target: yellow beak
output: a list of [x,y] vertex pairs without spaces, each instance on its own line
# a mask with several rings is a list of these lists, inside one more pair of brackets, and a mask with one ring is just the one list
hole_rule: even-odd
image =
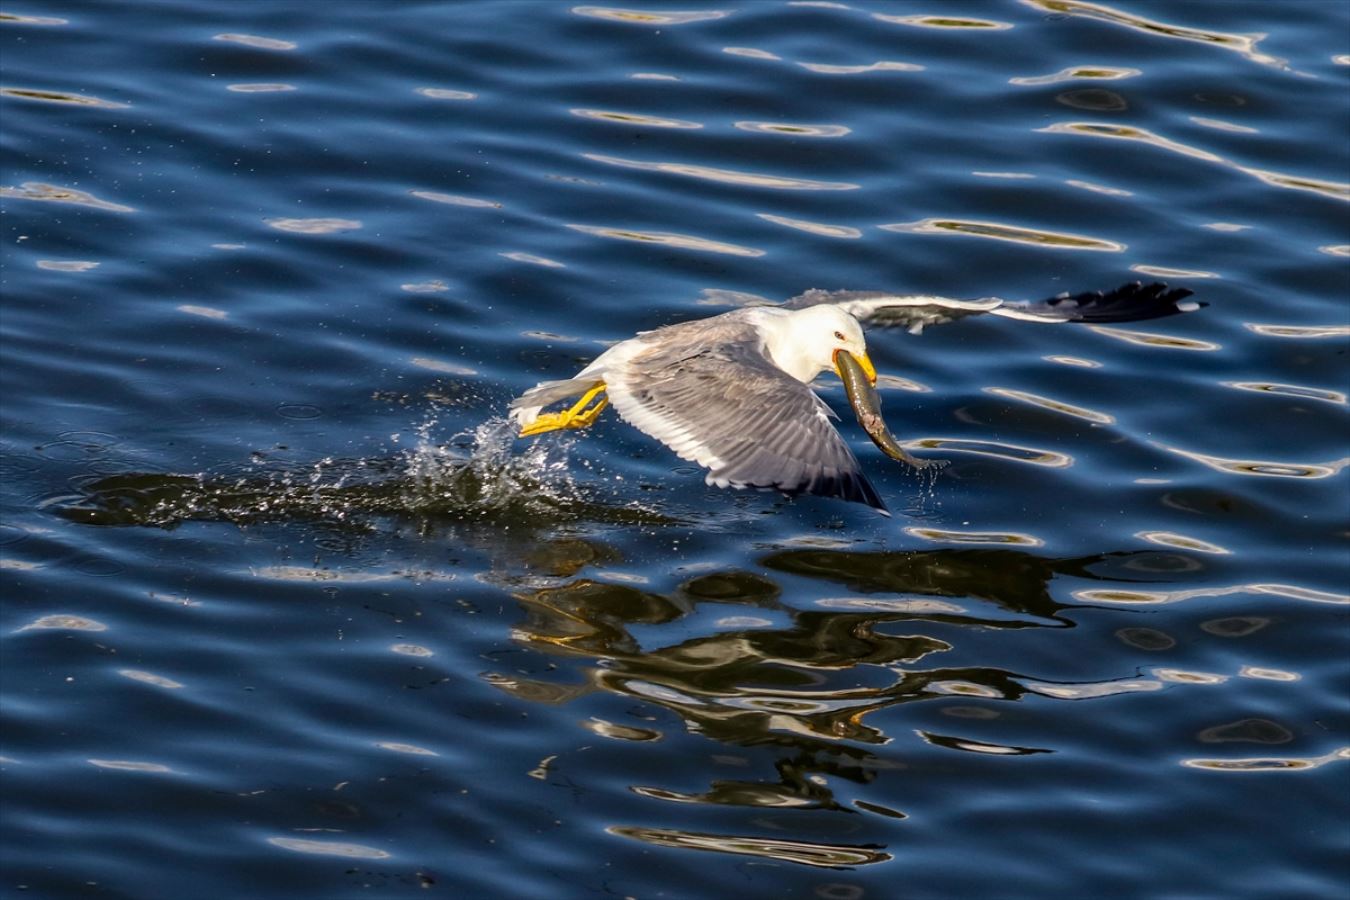
[[[851,354],[863,370],[871,384],[875,385],[877,381],[877,372],[868,354],[865,352],[860,355]],[[844,374],[840,371],[837,360],[840,353],[848,352],[841,349],[835,352],[836,366],[836,372],[843,380]]]

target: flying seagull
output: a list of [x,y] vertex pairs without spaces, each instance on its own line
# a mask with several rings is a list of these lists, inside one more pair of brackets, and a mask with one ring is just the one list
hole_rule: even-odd
[[[778,306],[752,307],[643,332],[610,347],[573,378],[539,383],[511,403],[511,414],[523,437],[555,430],[587,427],[611,401],[621,418],[685,458],[707,469],[708,485],[806,493],[864,503],[889,516],[886,506],[831,421],[838,417],[809,387],[821,372],[834,368],[846,385],[851,403],[868,433],[889,455],[919,467],[926,464],[900,450],[881,422],[875,394],[876,371],[866,351],[862,326],[902,327],[918,334],[924,327],[983,313],[1037,323],[1138,321],[1192,311],[1203,304],[1184,300],[1192,291],[1135,282],[1108,292],[1090,292],[1022,303],[993,298],[970,300],[879,292],[810,290]],[[581,398],[562,412],[542,413],[543,407],[576,397]]]

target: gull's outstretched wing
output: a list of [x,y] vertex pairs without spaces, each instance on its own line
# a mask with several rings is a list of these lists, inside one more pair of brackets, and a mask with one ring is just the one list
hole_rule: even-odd
[[832,424],[833,412],[808,387],[780,370],[765,356],[759,332],[750,324],[724,316],[667,327],[638,336],[638,349],[623,362],[605,368],[607,395],[622,419],[663,443],[681,457],[708,468],[707,483],[723,487],[775,489],[791,494],[806,493],[865,503],[889,516],[884,502],[862,472],[857,459]]
[[964,300],[925,295],[900,295],[883,292],[810,290],[788,301],[786,308],[799,308],[823,304],[837,305],[870,327],[903,327],[917,334],[926,326],[985,313],[1039,323],[1085,322],[1092,323],[1127,322],[1158,318],[1195,310],[1205,304],[1186,300],[1193,292],[1183,288],[1170,288],[1165,284],[1132,282],[1105,293],[1098,291],[1070,295],[1066,293],[1043,301],[1021,302],[992,298]]

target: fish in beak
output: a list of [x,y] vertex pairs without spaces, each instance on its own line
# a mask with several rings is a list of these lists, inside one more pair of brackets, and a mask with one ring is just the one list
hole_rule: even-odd
[[881,415],[880,397],[874,386],[877,378],[875,369],[866,354],[859,358],[841,349],[834,354],[836,369],[843,383],[851,406],[860,424],[876,445],[890,458],[904,462],[916,468],[939,467],[947,465],[947,460],[924,460],[913,456],[903,449],[889,431]]
[[840,357],[847,357],[857,365],[865,375],[870,384],[875,385],[877,381],[877,372],[868,354],[865,352],[857,356],[844,349],[835,350],[834,357],[837,375],[847,384],[847,380]]

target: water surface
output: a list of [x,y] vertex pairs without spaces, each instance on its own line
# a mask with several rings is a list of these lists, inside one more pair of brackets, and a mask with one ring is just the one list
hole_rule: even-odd
[[[19,0],[0,13],[0,422],[0,760],[4,895],[181,897],[187,872],[204,896],[719,897],[1335,897],[1350,879],[1346,430],[1350,328],[1350,12],[1340,3],[1080,2],[537,4],[151,2],[125,5]],[[541,379],[565,377],[634,331],[825,287],[1033,299],[1136,279],[1187,286],[1210,305],[1196,314],[1134,325],[1043,327],[990,317],[869,338],[892,427],[919,452],[954,464],[920,477],[882,457],[853,423],[837,380],[819,386],[895,518],[839,502],[707,489],[699,472],[610,415],[587,432],[515,442],[503,420],[509,399]]]

